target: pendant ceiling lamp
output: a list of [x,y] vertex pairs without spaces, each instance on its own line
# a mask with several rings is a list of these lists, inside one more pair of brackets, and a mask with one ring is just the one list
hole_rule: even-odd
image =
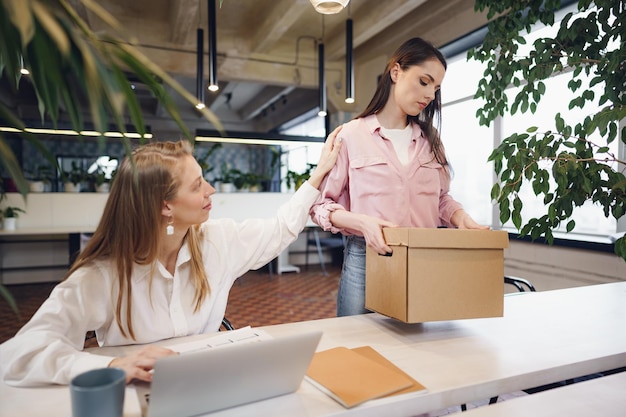
[[349,0],[309,0],[317,12],[323,14],[335,14],[341,12],[346,6],[349,2]]
[[205,106],[205,102],[203,74],[204,52],[203,42],[204,36],[202,28],[197,28],[197,70],[196,91],[196,95],[198,102],[195,107],[202,110]]
[[29,70],[25,67],[23,57],[24,56],[20,56],[20,73],[23,75],[28,75],[30,74]]
[[319,103],[319,107],[318,116],[323,117],[327,116],[326,97],[326,84],[325,77],[324,54],[324,45],[321,41],[318,46],[318,73]]
[[346,22],[346,91],[345,102],[349,104],[354,103],[354,78],[353,55],[353,23],[352,19],[347,19]]
[[209,82],[208,89],[213,92],[219,90],[219,87],[217,81],[217,64],[216,27],[216,0],[208,0],[208,32],[209,54]]

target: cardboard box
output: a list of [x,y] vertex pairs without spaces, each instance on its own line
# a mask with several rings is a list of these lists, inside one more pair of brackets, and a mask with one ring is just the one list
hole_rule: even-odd
[[392,256],[380,256],[368,246],[366,258],[366,308],[407,323],[503,316],[504,278],[504,248],[508,246],[508,233],[504,231],[452,229],[398,228],[384,228],[385,240],[393,250]]

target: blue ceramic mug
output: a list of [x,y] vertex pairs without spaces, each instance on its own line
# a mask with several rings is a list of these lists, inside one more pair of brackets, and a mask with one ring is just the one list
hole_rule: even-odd
[[126,376],[124,370],[117,368],[102,368],[88,371],[81,374],[73,378],[70,384],[70,388],[72,407],[72,417],[122,417],[124,400]]

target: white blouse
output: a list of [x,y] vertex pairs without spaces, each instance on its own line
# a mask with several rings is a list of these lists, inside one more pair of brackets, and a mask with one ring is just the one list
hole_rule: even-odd
[[319,195],[319,191],[305,182],[290,200],[281,206],[276,217],[269,219],[252,219],[237,223],[230,219],[211,219],[201,225],[202,236],[201,247],[203,261],[211,290],[198,312],[194,313],[194,286],[190,278],[190,253],[186,242],[178,253],[174,275],[170,274],[159,261],[154,265],[135,265],[132,278],[132,320],[136,341],[122,335],[114,316],[117,293],[117,279],[113,264],[107,260],[98,261],[91,265],[81,268],[55,287],[51,294],[27,324],[11,339],[0,345],[0,375],[7,384],[18,386],[33,386],[53,383],[66,385],[75,376],[87,370],[106,366],[115,358],[82,352],[86,332],[95,329],[99,346],[108,346],[151,343],[163,339],[218,331],[225,312],[230,289],[235,280],[249,270],[259,268],[273,259],[295,240],[306,224],[309,208]]

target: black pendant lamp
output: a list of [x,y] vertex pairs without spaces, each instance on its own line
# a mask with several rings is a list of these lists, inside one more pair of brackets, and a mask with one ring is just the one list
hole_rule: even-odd
[[323,117],[327,116],[326,97],[326,83],[325,79],[324,56],[324,44],[320,42],[318,46],[318,67],[319,75],[318,73],[319,103],[319,107],[318,116]]
[[219,88],[217,80],[217,62],[216,29],[216,0],[208,0],[208,28],[209,60],[209,83],[208,87],[209,91],[217,91]]
[[198,101],[195,108],[202,109],[205,107],[205,100],[203,75],[204,51],[203,42],[204,36],[202,28],[197,28],[197,69],[196,92],[196,96]]
[[353,54],[353,22],[350,18],[346,20],[346,91],[345,102],[349,104],[354,103],[354,77]]

